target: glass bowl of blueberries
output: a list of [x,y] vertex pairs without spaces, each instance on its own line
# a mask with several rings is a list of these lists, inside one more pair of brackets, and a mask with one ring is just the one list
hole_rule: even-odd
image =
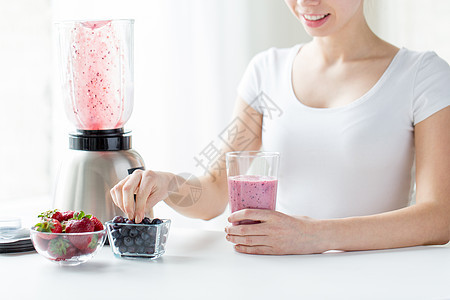
[[105,223],[107,229],[110,247],[116,257],[128,259],[156,259],[162,256],[165,252],[165,248],[168,236],[171,220],[167,219],[160,219],[156,218],[152,219],[145,217],[140,224],[136,224],[134,221],[122,216],[116,216],[112,220]]

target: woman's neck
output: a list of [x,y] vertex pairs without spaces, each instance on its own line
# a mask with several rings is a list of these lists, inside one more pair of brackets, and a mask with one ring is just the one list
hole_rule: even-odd
[[311,50],[322,57],[324,62],[330,64],[341,62],[364,59],[372,56],[379,52],[380,48],[388,44],[377,37],[369,27],[362,13],[358,20],[354,20],[336,32],[331,35],[323,37],[314,37],[311,43]]

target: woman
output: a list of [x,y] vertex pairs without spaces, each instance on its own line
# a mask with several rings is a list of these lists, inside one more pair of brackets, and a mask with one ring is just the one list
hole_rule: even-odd
[[[312,42],[287,49],[270,49],[259,54],[252,60],[239,86],[239,92],[234,115],[242,121],[240,130],[250,142],[243,147],[239,141],[223,147],[223,153],[232,150],[271,150],[281,152],[280,181],[277,206],[281,212],[247,209],[233,213],[228,219],[232,224],[242,220],[262,221],[258,224],[229,226],[225,229],[227,240],[234,244],[238,252],[256,254],[298,254],[319,253],[329,250],[365,250],[448,243],[450,235],[450,67],[432,52],[421,53],[395,47],[380,39],[369,29],[363,13],[363,0],[286,0],[287,5],[313,38]],[[143,217],[144,211],[162,200],[182,214],[195,218],[210,219],[220,215],[227,205],[227,184],[222,155],[210,175],[200,179],[203,189],[200,199],[190,207],[180,207],[170,200],[169,182],[175,175],[163,172],[138,171],[118,183],[111,192],[114,202],[131,218],[139,222]],[[263,104],[269,101],[281,110],[278,118],[267,114]],[[416,181],[416,204],[408,206],[413,185]]]

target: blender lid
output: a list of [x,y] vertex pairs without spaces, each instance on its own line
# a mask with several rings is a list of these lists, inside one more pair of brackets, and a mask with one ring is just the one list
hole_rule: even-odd
[[119,129],[97,130],[82,130],[78,129],[77,132],[69,134],[69,148],[73,150],[90,151],[110,151],[131,150],[131,131],[125,132],[123,128]]

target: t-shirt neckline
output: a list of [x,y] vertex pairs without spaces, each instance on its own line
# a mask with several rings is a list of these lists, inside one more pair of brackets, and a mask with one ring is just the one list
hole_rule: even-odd
[[400,55],[405,49],[404,47],[400,48],[395,55],[391,61],[386,69],[378,80],[368,91],[358,98],[351,102],[345,105],[336,107],[328,108],[321,108],[313,107],[306,105],[298,99],[295,93],[293,83],[292,77],[293,69],[293,64],[296,56],[301,49],[305,44],[303,43],[297,45],[293,47],[289,61],[288,66],[289,72],[288,76],[289,80],[289,89],[292,99],[296,102],[298,106],[312,111],[321,112],[334,112],[339,111],[346,110],[361,104],[368,100],[375,93],[380,89],[383,84],[387,79],[392,72],[398,60]]

